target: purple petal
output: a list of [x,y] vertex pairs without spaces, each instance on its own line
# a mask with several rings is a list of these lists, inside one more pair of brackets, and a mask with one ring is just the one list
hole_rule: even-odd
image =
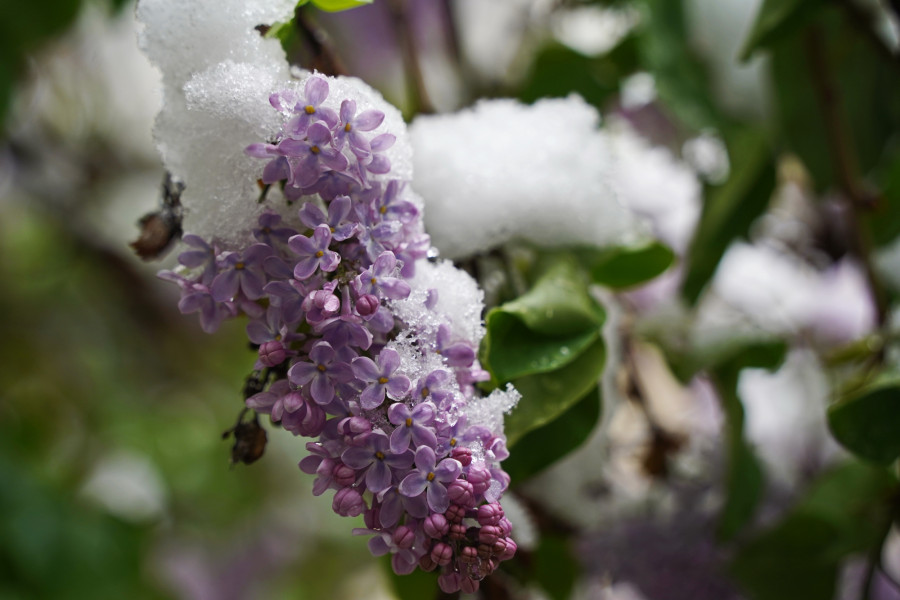
[[390,437],[390,450],[395,453],[399,453],[402,452],[408,448],[412,438],[411,432],[411,428],[401,423],[392,433]]
[[435,467],[436,456],[433,449],[426,446],[417,448],[414,461],[416,466],[420,471],[429,472],[433,471]]
[[380,111],[372,109],[363,112],[355,119],[354,126],[357,129],[361,131],[370,131],[378,127],[383,122],[385,115]]
[[313,380],[310,392],[315,402],[320,405],[327,405],[334,397],[334,386],[326,376],[322,375],[313,379]]
[[306,279],[315,272],[319,264],[319,259],[311,256],[300,260],[295,266],[293,274],[294,278],[298,280],[302,280]]
[[309,354],[310,358],[317,364],[327,364],[333,361],[336,353],[332,346],[326,342],[318,342],[313,347]]
[[417,470],[408,475],[403,479],[398,487],[399,492],[405,496],[412,497],[419,496],[426,488],[428,482],[425,475]]
[[402,425],[412,414],[407,406],[402,403],[395,403],[388,410],[389,421],[395,425]]
[[247,324],[246,330],[249,340],[256,344],[262,344],[273,339],[272,333],[266,324],[259,321],[252,321]]
[[212,283],[210,290],[213,299],[219,302],[225,301],[234,297],[237,293],[240,283],[240,279],[236,270],[229,269],[216,276]]
[[336,252],[332,251],[325,251],[324,255],[319,260],[319,265],[323,272],[332,272],[336,270],[341,261],[340,255]]
[[411,437],[417,446],[427,446],[433,448],[437,446],[437,439],[433,430],[429,427],[417,424],[415,424],[411,427],[406,429],[411,429]]
[[373,152],[381,152],[386,150],[393,146],[396,140],[396,136],[388,133],[384,133],[372,139],[370,144]]
[[371,410],[377,407],[383,403],[385,396],[384,386],[380,384],[374,384],[365,388],[360,395],[360,406],[366,410]]
[[291,175],[290,166],[286,158],[282,156],[268,162],[264,168],[262,176],[262,180],[264,184],[272,184],[284,180],[290,179]]
[[296,385],[304,385],[311,381],[319,371],[316,365],[304,362],[298,362],[291,367],[288,372],[288,377],[290,381]]
[[455,480],[459,475],[461,473],[462,467],[460,462],[454,459],[446,458],[434,469],[435,479],[444,482],[449,482]]
[[350,99],[347,99],[342,101],[340,109],[340,117],[341,121],[345,123],[349,123],[353,118],[356,112],[356,102]]
[[325,107],[318,107],[316,111],[316,116],[326,123],[328,127],[333,129],[339,122],[338,115],[335,111],[329,108]]
[[308,128],[307,135],[310,141],[317,146],[324,146],[330,143],[332,138],[331,133],[327,126],[321,123],[314,123]]
[[386,385],[387,392],[393,399],[400,399],[407,394],[411,386],[410,380],[405,375],[399,375],[390,379]]
[[372,158],[371,162],[366,165],[366,170],[372,173],[379,174],[384,174],[390,172],[390,162],[388,158],[382,155],[376,155]]
[[263,288],[265,281],[252,271],[248,269],[244,269],[240,278],[240,286],[245,295],[248,299],[255,300],[262,297],[264,295]]
[[437,513],[445,513],[449,507],[449,497],[446,488],[442,485],[432,482],[427,488],[427,501],[430,508]]
[[353,359],[351,366],[356,377],[365,382],[375,381],[379,378],[381,374],[374,361],[367,357],[360,357]]
[[375,460],[366,475],[366,487],[375,494],[389,487],[391,483],[391,470],[382,460]]
[[288,242],[288,246],[292,251],[301,256],[307,256],[314,255],[318,250],[318,248],[311,238],[301,235],[291,236]]
[[354,469],[363,469],[370,465],[375,459],[374,453],[371,448],[363,447],[349,447],[341,455],[341,461],[348,466]]
[[384,348],[378,358],[378,363],[381,368],[381,373],[388,375],[394,372],[400,364],[400,357],[398,352],[391,348]]
[[329,86],[326,80],[320,77],[311,77],[307,82],[304,89],[307,102],[314,107],[318,107],[328,96],[329,92]]
[[321,209],[312,202],[306,202],[299,212],[300,219],[303,224],[312,229],[316,228],[317,226],[327,222],[327,217]]

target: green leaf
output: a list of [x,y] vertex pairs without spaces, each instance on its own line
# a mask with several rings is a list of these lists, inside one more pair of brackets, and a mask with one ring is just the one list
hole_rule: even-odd
[[638,65],[637,47],[633,37],[627,37],[609,53],[598,57],[587,57],[561,44],[551,44],[541,49],[532,63],[518,98],[525,102],[533,102],[544,97],[565,97],[576,92],[589,103],[602,109],[619,90],[621,80],[636,70]]
[[682,123],[695,130],[707,128],[722,129],[724,119],[712,101],[713,95],[703,63],[685,41],[692,38],[686,23],[683,0],[643,0],[638,6],[643,5],[641,24],[636,35],[639,49],[640,70],[650,71],[654,77],[658,94],[663,104],[675,114]]
[[[883,157],[886,145],[900,125],[900,84],[896,63],[863,37],[838,8],[825,7],[817,12],[809,27],[800,35],[790,36],[772,45],[771,71],[779,129],[788,148],[800,158],[811,175],[816,191],[824,192],[839,184],[835,153],[839,153],[845,169],[867,177]],[[824,101],[831,107],[828,115],[823,110]]]
[[596,340],[605,317],[604,311],[588,294],[586,280],[573,259],[566,255],[556,255],[532,289],[518,298],[490,311],[486,319],[487,333],[483,345],[482,360],[498,384],[521,376],[552,371],[570,362]]
[[430,599],[438,597],[439,590],[437,582],[437,572],[425,572],[419,569],[407,575],[396,575],[391,566],[391,555],[387,554],[381,558],[380,563],[384,572],[388,578],[399,600],[415,600]]
[[585,251],[585,260],[592,280],[598,284],[615,289],[625,289],[653,279],[668,269],[672,264],[675,256],[671,249],[657,241],[641,247],[617,247],[603,251]]
[[880,542],[890,522],[893,497],[898,492],[898,481],[885,469],[855,461],[849,461],[824,473],[815,483],[805,497],[796,508],[797,512],[814,514],[829,521],[836,531],[836,536],[824,550],[824,554],[836,560],[850,554],[864,552]]
[[759,368],[774,369],[782,363],[786,353],[786,345],[782,342],[757,343],[722,354],[718,362],[712,369],[726,421],[726,439],[728,459],[728,469],[725,482],[726,500],[721,512],[718,528],[719,537],[726,540],[734,538],[754,515],[763,491],[764,473],[756,454],[744,437],[744,409],[737,392],[739,373],[745,368]]
[[756,129],[746,129],[731,138],[728,148],[732,166],[732,173],[726,183],[706,190],[702,216],[688,254],[685,279],[682,291],[684,296],[690,303],[694,303],[715,271],[722,256],[730,243],[736,238],[746,235],[753,221],[767,209],[775,185],[776,177],[775,159],[764,133]]
[[338,12],[347,10],[370,4],[374,1],[372,0],[301,0],[298,6],[306,3],[309,1],[318,8],[327,12]]
[[834,595],[837,564],[822,555],[822,548],[834,539],[837,531],[828,521],[818,516],[800,514],[784,521],[775,528],[744,546],[731,566],[731,572],[752,600],[832,600]]
[[549,595],[553,600],[567,600],[570,596],[579,573],[578,566],[580,562],[573,553],[571,546],[572,540],[556,536],[544,536],[541,541],[535,553],[535,561],[534,578]]
[[503,468],[509,475],[514,486],[523,482],[577,448],[589,437],[600,417],[602,401],[599,386],[591,390],[560,416],[543,427],[530,431],[520,438],[509,458],[503,462]]
[[828,424],[835,438],[844,446],[859,457],[879,464],[890,464],[900,456],[900,376],[894,376],[880,379],[855,391],[829,408],[828,413]]
[[850,462],[824,473],[799,503],[776,525],[758,535],[741,548],[731,566],[731,571],[750,597],[756,600],[792,600],[798,598],[813,600],[831,600],[834,593],[838,567],[846,556],[862,553],[870,553],[880,545],[890,525],[891,497],[897,493],[897,480],[886,471],[856,462]]
[[558,254],[548,259],[534,285],[528,292],[492,311],[516,316],[531,330],[536,333],[553,336],[562,336],[579,333],[603,324],[605,316],[604,310],[589,296],[586,278],[572,257],[565,254]]
[[766,47],[792,33],[806,22],[810,14],[822,4],[824,0],[765,0],[757,15],[755,22],[739,56],[740,60],[747,61],[757,49]]
[[864,213],[864,220],[868,225],[874,245],[878,247],[887,245],[894,241],[900,233],[900,149],[895,148],[884,161],[885,166],[879,169],[874,178],[880,186],[883,196],[882,201],[869,212]]
[[597,339],[571,362],[556,370],[515,379],[512,383],[523,396],[515,408],[505,419],[505,429],[509,445],[514,445],[523,435],[552,421],[560,416],[581,399],[596,385],[602,373],[605,362],[606,352],[603,339],[598,335]]

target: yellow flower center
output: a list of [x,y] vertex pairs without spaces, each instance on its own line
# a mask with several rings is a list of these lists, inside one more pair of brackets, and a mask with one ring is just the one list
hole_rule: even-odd
[[378,379],[378,383],[381,384],[387,384],[389,380],[389,379],[385,377],[381,377]]
[[321,250],[320,250],[314,255],[318,258],[320,258],[324,256],[324,252]]
[[424,398],[428,396],[430,392],[430,391],[428,387],[423,387],[421,391],[421,395],[423,399]]
[[320,150],[318,146],[317,145],[313,145],[310,149],[312,153],[317,155],[318,154],[320,153]]
[[427,476],[426,477],[427,481],[431,482],[432,481],[435,479],[435,475],[433,472],[429,472]]
[[238,270],[243,270],[245,267],[245,263],[243,262],[239,262],[235,264],[235,269]]
[[405,423],[407,427],[411,427],[413,423],[413,421],[411,418],[407,418],[405,422]]
[[315,113],[315,109],[316,108],[311,105],[307,105],[304,109],[307,114],[311,115]]
[[375,454],[375,457],[379,460],[384,460],[385,456],[381,451],[377,451]]
[[317,369],[321,372],[325,372],[326,370],[326,369],[325,365],[319,364],[318,366],[317,364]]
[[352,124],[348,123],[344,126],[344,130],[347,132],[351,131],[351,125]]

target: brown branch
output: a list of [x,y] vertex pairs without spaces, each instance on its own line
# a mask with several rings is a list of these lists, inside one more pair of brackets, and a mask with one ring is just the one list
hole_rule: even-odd
[[407,79],[407,91],[410,103],[410,113],[415,114],[436,112],[428,93],[413,36],[413,32],[406,11],[406,0],[389,0],[387,4],[394,29],[399,41]]
[[295,10],[295,25],[306,41],[310,44],[312,51],[312,56],[309,67],[326,75],[336,76],[341,75],[347,75],[348,73],[325,32],[310,19],[304,7],[298,6]]
[[887,322],[888,310],[886,295],[871,261],[872,245],[869,234],[860,221],[860,211],[872,210],[881,200],[878,195],[863,186],[853,138],[849,133],[839,88],[833,78],[826,42],[820,29],[812,25],[806,32],[805,47],[813,85],[821,112],[830,155],[839,186],[849,206],[847,211],[848,227],[854,236],[850,241],[850,251],[861,261],[876,307],[878,325],[882,326]]

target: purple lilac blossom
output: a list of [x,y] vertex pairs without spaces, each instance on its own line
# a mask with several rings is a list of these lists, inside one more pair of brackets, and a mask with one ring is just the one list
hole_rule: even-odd
[[[314,438],[298,467],[314,477],[313,495],[333,490],[332,507],[340,516],[363,516],[367,528],[353,532],[369,536],[372,554],[389,554],[396,573],[437,570],[440,587],[448,592],[477,590],[479,581],[515,552],[509,524],[496,501],[510,482],[499,463],[508,455],[502,433],[467,425],[466,405],[480,395],[472,383],[484,379],[474,351],[479,341],[452,334],[450,318],[438,311],[434,289],[422,308],[439,327],[425,330],[404,322],[392,307],[411,295],[411,280],[431,245],[406,180],[390,179],[390,162],[382,153],[397,140],[393,132],[381,131],[385,115],[375,110],[358,111],[354,100],[344,99],[337,114],[324,77],[308,77],[302,91],[288,90],[270,95],[270,104],[285,117],[282,130],[243,150],[260,160],[260,179],[296,205],[296,219],[285,219],[267,207],[246,245],[235,252],[221,252],[214,241],[187,234],[178,272],[164,271],[159,276],[180,286],[182,313],[198,313],[203,331],[213,332],[225,318],[246,316],[248,338],[260,347],[255,368],[264,374],[264,389],[246,398],[246,407],[269,417],[295,435]],[[397,339],[414,340],[400,355]],[[435,355],[443,356],[442,367],[434,370]],[[271,190],[262,202],[278,202]]]

